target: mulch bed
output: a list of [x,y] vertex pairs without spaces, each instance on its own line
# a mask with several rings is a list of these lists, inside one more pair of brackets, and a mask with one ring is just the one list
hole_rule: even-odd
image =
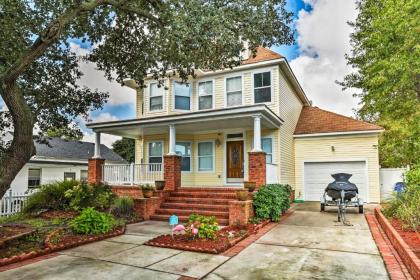
[[72,219],[79,215],[79,212],[75,211],[69,211],[58,210],[54,211],[50,211],[44,212],[39,215],[39,217],[47,219],[52,219],[56,218],[63,219]]
[[[228,226],[223,228],[217,232],[217,236],[215,240],[197,238],[193,239],[191,236],[184,234],[179,234],[172,236],[169,234],[159,236],[146,242],[145,245],[177,249],[198,252],[217,254],[222,253],[247,237],[258,232],[258,230],[269,223],[269,221],[265,221],[260,224],[255,225],[251,224],[244,226]],[[234,232],[234,238],[228,238],[228,232]]]
[[4,246],[8,243],[14,240],[19,239],[31,234],[36,231],[32,228],[18,225],[3,225],[5,226],[0,226],[0,248]]
[[390,222],[393,227],[412,250],[417,256],[419,259],[420,257],[420,233],[417,232],[404,229],[403,228],[401,224],[397,219],[394,219],[390,221]]

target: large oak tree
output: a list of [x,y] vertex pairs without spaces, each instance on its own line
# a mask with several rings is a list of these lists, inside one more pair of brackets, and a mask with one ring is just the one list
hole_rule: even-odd
[[254,50],[258,45],[289,44],[294,40],[289,26],[293,16],[285,10],[285,0],[180,0],[0,0],[0,93],[9,111],[1,113],[0,130],[13,129],[13,140],[2,144],[0,151],[0,196],[1,198],[18,172],[34,153],[33,135],[34,127],[41,131],[58,131],[72,135],[78,129],[74,119],[81,116],[87,117],[89,110],[100,108],[107,99],[107,93],[79,86],[77,82],[82,74],[78,68],[79,59],[71,50],[69,41],[76,38],[93,45],[93,51],[83,58],[95,63],[108,79],[114,79],[121,84],[125,78],[133,79],[141,85],[146,74],[151,74],[157,79],[176,74],[185,79],[197,69],[219,69],[238,65],[238,55],[244,47],[244,41],[248,41],[250,49]]

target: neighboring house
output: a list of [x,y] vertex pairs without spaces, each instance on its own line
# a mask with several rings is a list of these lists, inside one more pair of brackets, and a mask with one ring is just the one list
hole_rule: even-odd
[[[66,140],[58,138],[47,138],[48,143],[43,144],[39,143],[35,143],[36,151],[36,155],[32,157],[28,163],[22,168],[13,181],[10,188],[14,192],[22,193],[30,189],[36,188],[40,185],[56,181],[69,180],[73,179],[78,180],[87,180],[88,176],[88,159],[92,157],[94,153],[94,144],[75,140]],[[100,148],[103,156],[109,164],[127,164],[125,160],[103,144]]]
[[379,202],[380,198],[378,151],[378,135],[383,129],[375,125],[356,120],[317,108],[312,106],[284,57],[268,49],[260,47],[257,51],[257,55],[244,60],[240,66],[230,69],[215,71],[197,71],[197,76],[186,84],[176,78],[164,79],[164,87],[159,87],[158,82],[147,76],[144,88],[138,87],[133,80],[125,83],[137,91],[137,118],[127,120],[87,124],[97,133],[98,144],[101,132],[136,139],[136,162],[138,166],[148,166],[149,170],[162,170],[163,155],[176,153],[182,156],[182,166],[181,185],[199,187],[242,186],[242,182],[249,179],[249,152],[263,150],[266,154],[266,182],[289,184],[296,190],[296,196],[306,200],[319,200],[327,184],[333,180],[330,174],[338,172],[346,172],[354,174],[351,180],[356,183],[364,200],[370,202]]

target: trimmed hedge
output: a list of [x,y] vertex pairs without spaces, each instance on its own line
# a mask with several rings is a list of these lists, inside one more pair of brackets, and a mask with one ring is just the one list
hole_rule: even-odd
[[289,185],[273,184],[269,184],[262,186],[254,196],[253,199],[253,204],[255,211],[256,217],[262,219],[269,219],[272,221],[279,221],[281,214],[286,211],[290,208],[290,195],[292,190]]

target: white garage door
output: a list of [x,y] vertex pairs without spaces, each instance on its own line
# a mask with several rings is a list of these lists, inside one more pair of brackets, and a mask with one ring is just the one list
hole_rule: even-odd
[[367,188],[366,167],[366,163],[363,161],[356,161],[354,162],[308,162],[304,163],[304,198],[308,201],[319,201],[327,185],[335,180],[331,176],[331,174],[340,173],[348,173],[353,174],[349,181],[357,185],[359,192],[359,196],[365,201],[367,201]]

